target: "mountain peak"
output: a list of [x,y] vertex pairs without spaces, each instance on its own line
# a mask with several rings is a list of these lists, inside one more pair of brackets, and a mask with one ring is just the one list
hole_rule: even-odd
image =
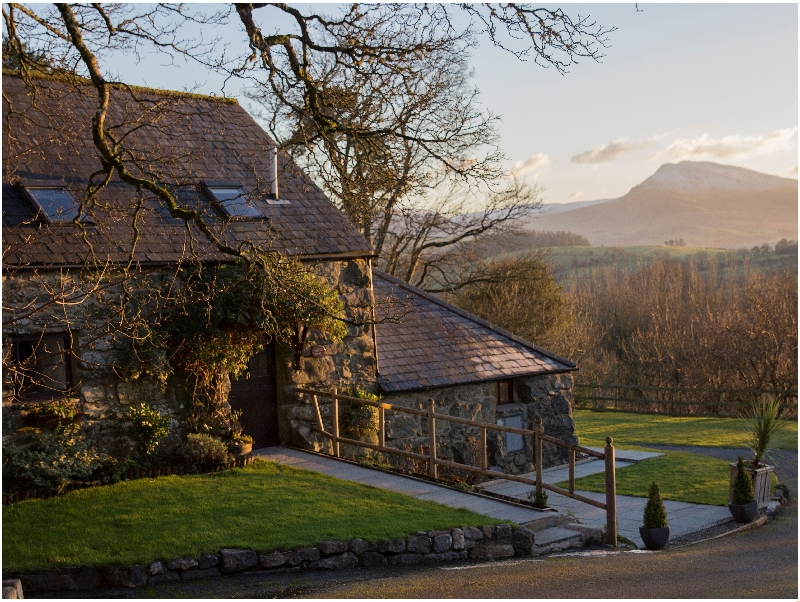
[[741,167],[710,162],[692,161],[682,161],[678,163],[667,163],[660,166],[656,172],[632,190],[651,187],[666,188],[680,192],[690,192],[695,193],[705,190],[763,190],[785,185],[789,179],[754,171]]

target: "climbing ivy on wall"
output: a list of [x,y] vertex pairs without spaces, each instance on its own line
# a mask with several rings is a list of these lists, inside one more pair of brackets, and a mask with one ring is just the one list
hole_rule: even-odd
[[180,271],[178,301],[171,310],[158,313],[145,323],[137,326],[130,353],[123,361],[128,377],[133,379],[146,375],[163,384],[173,371],[182,373],[188,378],[191,409],[187,422],[191,431],[224,436],[231,430],[230,409],[227,405],[229,375],[236,378],[244,374],[251,358],[263,348],[264,341],[270,339],[297,343],[298,334],[313,329],[325,332],[332,341],[339,342],[347,332],[343,319],[344,308],[336,290],[297,261],[274,256],[262,256],[253,261],[212,267],[194,267]]

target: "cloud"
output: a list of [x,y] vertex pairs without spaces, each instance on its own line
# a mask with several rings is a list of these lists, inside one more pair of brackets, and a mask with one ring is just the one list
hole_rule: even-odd
[[689,139],[679,139],[674,141],[665,149],[652,154],[649,158],[656,160],[679,160],[693,158],[704,158],[720,160],[732,160],[749,158],[753,156],[793,150],[795,143],[792,139],[797,135],[798,127],[775,130],[772,134],[754,136],[732,135],[714,139],[707,134]]
[[581,191],[575,191],[568,195],[568,198],[573,198],[578,199],[583,197],[586,195]]
[[601,146],[578,154],[571,157],[570,163],[583,163],[594,164],[611,161],[623,154],[645,148],[652,145],[659,137],[653,137],[641,142],[630,142],[624,139],[616,140]]
[[543,153],[538,153],[523,161],[517,161],[512,167],[510,171],[512,176],[518,176],[523,174],[546,166],[551,163],[549,156]]

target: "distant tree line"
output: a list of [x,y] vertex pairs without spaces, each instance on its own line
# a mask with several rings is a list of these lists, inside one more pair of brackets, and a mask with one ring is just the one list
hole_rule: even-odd
[[492,263],[495,269],[513,273],[514,262],[529,262],[527,275],[510,278],[501,284],[479,285],[462,291],[454,301],[462,307],[555,352],[577,361],[580,369],[575,378],[579,381],[665,387],[752,388],[794,389],[797,385],[798,365],[797,269],[770,274],[751,269],[748,264],[719,269],[719,263],[706,257],[684,261],[662,257],[635,270],[620,270],[617,265],[599,267],[590,273],[572,273],[559,287],[543,254],[534,254],[521,258],[512,258]]

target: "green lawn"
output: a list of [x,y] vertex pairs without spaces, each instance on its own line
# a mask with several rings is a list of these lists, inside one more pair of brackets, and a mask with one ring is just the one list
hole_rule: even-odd
[[[613,436],[615,448],[646,449],[638,446],[649,444],[710,446],[715,447],[746,447],[746,439],[741,420],[733,418],[693,417],[674,417],[661,415],[608,411],[576,410],[573,415],[580,444],[593,447],[605,446],[605,437]],[[726,506],[730,471],[728,462],[704,456],[682,452],[664,452],[664,456],[640,462],[617,471],[617,494],[646,498],[652,480],[659,482],[663,499]],[[605,491],[603,473],[576,480],[576,489],[601,492]],[[797,421],[787,421],[780,448],[797,450]],[[564,482],[557,485],[566,488],[568,483]]]
[[[647,497],[652,480],[658,481],[663,499],[726,506],[730,471],[728,462],[704,456],[682,452],[665,452],[664,456],[638,462],[631,466],[617,470],[617,494],[638,497]],[[579,490],[601,492],[605,491],[604,472],[575,480],[575,487]],[[557,483],[559,487],[568,488],[568,482]]]
[[325,539],[348,540],[355,537],[376,541],[405,536],[415,531],[499,523],[496,519],[391,492],[261,460],[252,466],[213,474],[145,479],[72,492],[56,498],[21,502],[3,507],[3,570],[83,565],[134,564],[213,552],[223,547],[243,547],[261,550],[284,549],[312,544]]
[[[604,446],[606,436],[614,437],[615,446],[622,447],[651,444],[676,445],[691,445],[721,447],[746,447],[746,438],[741,420],[736,418],[694,417],[676,417],[653,414],[642,414],[612,411],[596,412],[589,410],[575,410],[574,417],[577,435],[581,444],[594,447]],[[798,450],[798,421],[787,421],[779,449]]]

